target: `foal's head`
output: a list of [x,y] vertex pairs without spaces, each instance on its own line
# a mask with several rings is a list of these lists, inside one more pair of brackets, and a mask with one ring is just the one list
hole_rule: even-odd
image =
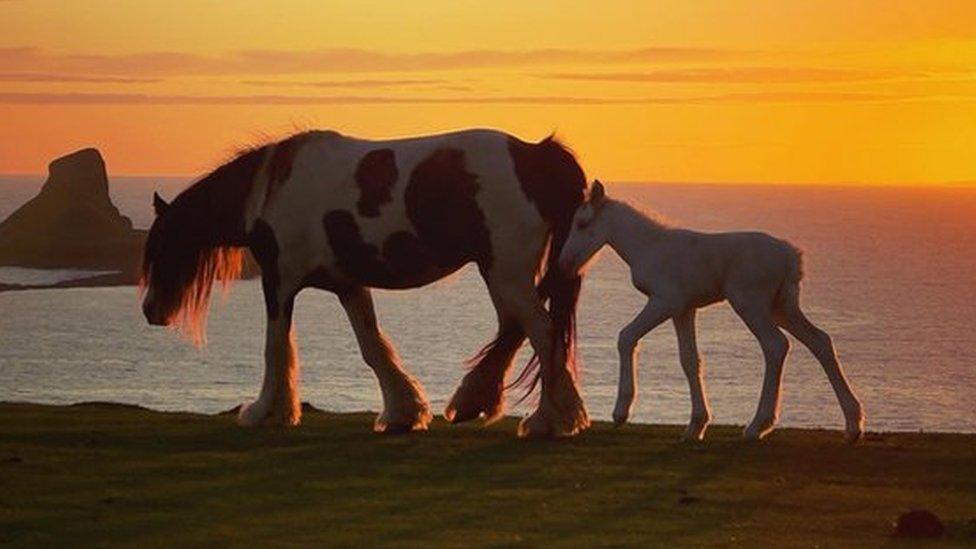
[[606,216],[602,215],[604,211],[607,199],[604,187],[600,181],[594,181],[589,193],[587,200],[580,205],[575,212],[570,233],[562,249],[559,259],[559,267],[568,274],[576,274],[582,271],[586,265],[593,257],[608,241]]

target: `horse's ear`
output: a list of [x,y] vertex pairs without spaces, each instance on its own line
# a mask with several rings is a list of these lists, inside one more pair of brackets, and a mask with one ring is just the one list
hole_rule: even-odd
[[602,183],[598,180],[595,179],[590,191],[590,202],[595,206],[601,206],[606,197],[605,189]]
[[159,196],[158,193],[154,192],[153,199],[153,205],[156,215],[159,216],[161,215],[168,209],[169,205],[166,201]]

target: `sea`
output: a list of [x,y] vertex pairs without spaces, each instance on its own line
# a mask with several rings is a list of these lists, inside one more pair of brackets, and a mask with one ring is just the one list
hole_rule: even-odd
[[[610,183],[609,194],[660,213],[673,224],[704,231],[761,230],[786,238],[804,250],[805,272],[802,301],[809,317],[832,335],[852,387],[864,403],[869,431],[976,431],[976,187],[907,188],[893,187]],[[214,298],[207,346],[199,349],[172,330],[148,326],[141,315],[136,287],[12,291],[0,293],[0,400],[63,404],[85,401],[117,401],[166,411],[219,412],[254,398],[261,384],[264,320],[259,282],[239,281],[225,298]],[[407,369],[422,382],[436,412],[441,412],[466,370],[464,364],[495,333],[495,314],[477,270],[469,266],[450,278],[419,290],[374,292],[380,323],[397,347]],[[296,321],[301,367],[301,398],[323,409],[341,412],[380,410],[381,400],[375,379],[361,359],[354,337],[334,294],[307,289],[297,298]],[[582,392],[592,418],[609,419],[614,402],[618,372],[615,335],[642,307],[646,299],[631,286],[627,266],[608,248],[588,271],[579,308]],[[746,424],[756,412],[764,366],[759,345],[725,303],[700,311],[699,344],[706,366],[706,383],[715,423]],[[644,339],[639,358],[639,394],[632,420],[643,423],[685,424],[691,411],[687,383],[679,365],[673,327],[665,323]],[[806,349],[795,341],[785,368],[781,426],[842,429],[842,414],[821,367]],[[113,202],[141,228],[152,223],[151,192],[171,198],[189,183],[185,178],[113,177],[110,185]],[[37,193],[44,179],[39,176],[4,176],[0,178],[0,220]],[[85,277],[94,273],[0,267],[0,282],[25,284]],[[526,415],[530,403],[512,407],[512,415]]]

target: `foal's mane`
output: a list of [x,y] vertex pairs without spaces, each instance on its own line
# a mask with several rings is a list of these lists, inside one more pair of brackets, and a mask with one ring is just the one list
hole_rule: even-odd
[[658,228],[666,229],[673,226],[672,220],[666,216],[648,206],[641,204],[636,205],[630,201],[619,199],[615,199],[611,198],[612,202],[640,216]]

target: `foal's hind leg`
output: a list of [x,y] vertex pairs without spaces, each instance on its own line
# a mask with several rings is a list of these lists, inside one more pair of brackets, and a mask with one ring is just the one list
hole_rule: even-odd
[[729,299],[734,308],[760,343],[765,359],[765,369],[762,392],[755,417],[745,429],[743,435],[746,439],[757,440],[762,438],[772,431],[779,417],[780,408],[783,365],[789,350],[789,341],[779,329],[774,321],[770,305],[763,299],[744,299],[735,300]]
[[498,333],[496,337],[476,358],[476,363],[463,379],[444,412],[444,417],[455,424],[483,416],[487,424],[501,417],[504,411],[504,402],[503,398],[506,375],[518,350],[526,338],[524,331],[516,320],[506,318],[500,311]]
[[370,292],[364,288],[355,288],[339,294],[340,301],[347,314],[360,347],[363,358],[377,376],[383,397],[384,409],[375,421],[374,428],[377,432],[406,432],[426,429],[432,417],[430,412],[428,403],[418,382],[402,370],[399,365],[399,359],[392,345],[379,328],[376,317]]
[[684,439],[693,441],[702,440],[711,418],[710,410],[704,386],[703,366],[697,348],[695,319],[697,311],[693,308],[673,317],[673,322],[676,330],[681,366],[688,380],[692,407],[690,422],[683,436]]
[[777,316],[781,326],[792,334],[811,351],[821,364],[833,388],[845,416],[846,430],[846,438],[851,442],[857,441],[862,435],[864,427],[864,416],[862,406],[845,377],[829,335],[811,323],[800,309],[798,299],[794,298],[789,300],[781,306]]

